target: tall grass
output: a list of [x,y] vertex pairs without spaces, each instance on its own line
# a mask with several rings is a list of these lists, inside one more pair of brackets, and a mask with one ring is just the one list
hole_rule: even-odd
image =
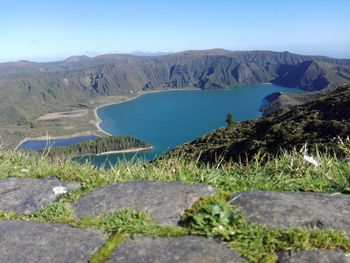
[[57,177],[62,180],[71,180],[81,182],[84,188],[92,189],[110,183],[134,180],[173,181],[179,181],[189,183],[201,183],[211,185],[217,189],[232,193],[240,191],[251,190],[294,191],[329,192],[346,192],[350,190],[349,184],[350,172],[350,158],[339,159],[333,156],[321,154],[314,156],[319,165],[315,166],[305,161],[302,153],[296,151],[292,152],[285,152],[274,158],[264,161],[258,155],[249,163],[242,162],[238,163],[233,162],[214,166],[199,164],[194,161],[188,161],[180,159],[166,159],[151,163],[145,163],[135,160],[131,162],[122,162],[108,170],[98,169],[89,163],[82,165],[72,161],[52,161],[48,158],[44,159],[37,155],[19,151],[13,152],[0,150],[0,178],[10,177],[31,178]]

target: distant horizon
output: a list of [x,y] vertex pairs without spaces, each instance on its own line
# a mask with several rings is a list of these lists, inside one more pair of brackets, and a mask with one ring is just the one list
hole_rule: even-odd
[[0,58],[0,63],[13,63],[22,62],[39,63],[43,63],[58,62],[66,60],[70,58],[79,57],[84,57],[93,58],[106,55],[121,55],[142,56],[146,57],[151,56],[163,56],[180,53],[194,51],[201,51],[220,50],[224,50],[232,52],[250,52],[259,51],[276,52],[280,53],[287,52],[294,54],[305,56],[323,57],[327,57],[337,59],[343,59],[345,60],[350,59],[350,57],[340,57],[330,56],[322,54],[307,54],[299,53],[288,50],[279,51],[277,50],[258,49],[246,50],[233,50],[221,48],[211,48],[209,49],[189,49],[173,52],[150,52],[136,51],[128,53],[110,53],[92,54],[94,55],[88,54],[74,54],[63,57],[44,59],[33,60],[29,59],[21,59],[9,61],[3,61],[2,62]]
[[350,20],[348,12],[350,8],[350,0],[321,1],[317,0],[268,0],[264,1],[258,0],[220,0],[215,2],[208,0],[180,0],[173,2],[158,0],[131,0],[127,1],[93,0],[37,0],[33,1],[15,0],[2,0],[0,4],[2,14],[0,26],[1,39],[0,44],[0,62],[24,60],[43,62],[60,60],[75,55],[95,56],[100,54],[119,53],[127,54],[139,51],[146,52],[179,52],[185,50],[205,50],[219,47],[229,50],[271,50],[280,52],[286,50],[296,54],[319,55],[337,58],[350,58]]

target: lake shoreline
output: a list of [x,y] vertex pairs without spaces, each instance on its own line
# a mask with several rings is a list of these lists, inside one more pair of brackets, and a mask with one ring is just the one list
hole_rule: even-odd
[[[168,89],[161,90],[143,91],[139,91],[132,97],[120,99],[116,99],[116,101],[103,104],[97,106],[90,110],[93,110],[93,114],[90,115],[89,121],[95,126],[96,130],[83,131],[68,135],[54,136],[42,136],[31,138],[25,138],[19,142],[15,149],[18,149],[25,143],[32,140],[43,140],[41,141],[50,140],[54,140],[69,139],[82,136],[86,136],[93,135],[99,137],[108,136],[112,136],[112,134],[101,128],[102,119],[98,116],[98,110],[103,107],[106,107],[112,105],[116,105],[132,101],[142,96],[149,94],[164,92],[187,91],[200,91],[203,89],[196,88],[186,87],[188,88]],[[259,83],[264,85],[273,84],[271,83]]]
[[94,156],[102,156],[111,154],[115,154],[132,153],[136,153],[145,151],[153,149],[153,146],[149,147],[141,148],[133,148],[122,150],[118,150],[105,152],[97,154],[94,154]]
[[[197,88],[180,88],[178,89],[156,90],[152,91],[142,92],[137,93],[135,96],[125,99],[100,105],[93,109],[94,115],[93,113],[94,118],[89,120],[94,123],[94,126],[98,129],[91,131],[83,131],[68,135],[64,135],[54,136],[46,135],[30,138],[25,138],[20,141],[15,148],[16,150],[21,148],[22,145],[29,141],[48,141],[70,139],[83,136],[88,136],[93,135],[98,137],[102,137],[103,135],[108,136],[112,136],[114,135],[104,130],[99,126],[102,121],[98,115],[97,110],[104,107],[128,102],[144,95],[161,92],[181,91],[186,90],[190,91],[193,90],[202,90]],[[142,150],[136,150],[132,152],[148,150],[148,148],[140,149]],[[97,133],[103,133],[102,134]]]
[[[120,104],[132,99],[120,101],[105,108],[97,107],[97,113],[103,121],[101,127],[111,133],[119,135],[130,136],[142,139],[151,145],[155,146],[152,150],[142,153],[140,157],[151,160],[180,145],[194,140],[216,129],[226,125],[225,118],[229,112],[233,113],[234,117],[237,122],[260,118],[262,114],[259,110],[264,97],[277,91],[284,92],[299,93],[300,89],[282,87],[277,85],[264,83],[265,84],[244,85],[236,86],[226,89],[193,91],[186,89],[183,91],[163,93],[151,94],[125,104]],[[110,162],[117,162],[118,155],[115,156],[111,155]],[[103,162],[104,159],[100,157],[95,160],[98,163]],[[147,93],[139,94],[133,94],[135,98]],[[125,158],[131,158],[133,154],[129,154]]]
[[19,149],[23,144],[29,141],[49,141],[60,140],[76,138],[76,137],[91,136],[102,137],[96,134],[95,135],[95,131],[83,131],[81,132],[75,133],[70,135],[54,136],[47,135],[45,136],[41,136],[33,138],[25,138],[19,142],[15,149]]
[[129,102],[138,98],[145,95],[155,93],[165,92],[184,91],[195,91],[195,90],[199,91],[202,89],[196,88],[180,88],[176,89],[158,90],[143,92],[141,92],[137,93],[134,97],[128,98],[121,101],[112,102],[97,106],[94,110],[94,114],[95,118],[94,123],[98,131],[108,136],[112,136],[112,134],[102,129],[100,125],[102,121],[98,114],[98,110],[101,108],[113,105],[116,105],[124,103]]

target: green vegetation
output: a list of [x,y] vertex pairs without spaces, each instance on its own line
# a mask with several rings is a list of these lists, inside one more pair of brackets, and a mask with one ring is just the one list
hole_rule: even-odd
[[[326,231],[315,229],[278,229],[249,224],[241,214],[228,204],[227,199],[232,193],[248,190],[332,192],[350,193],[350,187],[350,146],[346,141],[339,144],[348,154],[341,159],[328,155],[320,153],[314,156],[320,166],[316,167],[304,160],[303,154],[296,151],[284,152],[279,156],[262,161],[262,155],[256,155],[249,163],[241,162],[230,162],[218,164],[212,166],[179,159],[169,159],[159,160],[155,163],[121,163],[109,170],[97,169],[88,163],[83,165],[70,161],[53,161],[28,152],[12,152],[4,150],[0,151],[0,178],[12,177],[31,178],[41,178],[50,177],[54,174],[58,179],[76,181],[81,183],[82,187],[64,195],[57,201],[52,203],[30,216],[20,216],[13,212],[0,211],[0,220],[21,219],[55,223],[62,223],[81,228],[96,228],[109,235],[109,239],[105,245],[92,256],[91,262],[102,262],[108,258],[117,246],[125,237],[137,235],[154,236],[174,236],[191,234],[219,238],[240,252],[250,262],[275,262],[277,251],[284,249],[292,250],[320,248],[340,248],[350,252],[350,240],[342,233],[335,231]],[[204,198],[183,214],[180,227],[165,227],[153,222],[144,211],[125,210],[100,216],[78,219],[74,214],[72,207],[73,202],[89,192],[102,186],[115,182],[122,182],[131,180],[181,181],[188,183],[204,183],[215,187],[218,191],[217,196]]]
[[[73,201],[96,188],[115,182],[123,182],[132,180],[177,181],[188,183],[202,183],[210,185],[217,189],[232,193],[247,190],[296,191],[325,192],[349,192],[350,164],[349,159],[342,159],[321,154],[314,156],[320,166],[316,167],[304,160],[303,154],[296,151],[284,153],[278,157],[263,161],[262,155],[258,155],[249,162],[233,162],[218,164],[214,166],[199,164],[193,161],[188,161],[181,159],[173,159],[159,160],[155,163],[128,163],[122,162],[107,171],[103,169],[97,169],[90,163],[82,165],[70,160],[60,162],[43,159],[39,156],[24,152],[16,152],[0,151],[0,179],[8,177],[31,178],[45,178],[54,175],[59,179],[76,181],[82,183],[82,188],[74,191],[65,196],[65,200]],[[349,144],[344,142],[344,148],[349,148]],[[22,171],[23,168],[29,171]]]
[[[33,138],[45,135],[47,130],[52,136],[66,135],[95,129],[90,122],[94,118],[92,109],[96,106],[96,100],[101,101],[112,96],[121,96],[128,97],[139,92],[163,88],[175,88],[194,87],[204,89],[221,89],[237,85],[270,82],[283,86],[298,87],[309,91],[333,87],[347,83],[350,79],[349,70],[350,66],[346,60],[312,56],[305,56],[284,52],[257,51],[235,52],[217,49],[202,51],[191,51],[163,56],[156,58],[116,54],[103,56],[75,61],[68,59],[64,61],[45,63],[20,62],[0,64],[0,91],[2,95],[0,99],[0,136],[15,138],[10,144],[13,148],[25,137]],[[38,121],[38,118],[47,113],[67,111],[89,108],[89,115],[84,118],[76,118],[72,121],[67,119],[44,121]]]
[[124,235],[119,233],[114,233],[116,234],[112,234],[110,238],[107,241],[104,246],[103,246],[96,252],[90,257],[89,262],[92,263],[97,263],[104,262],[110,258],[118,244],[123,241],[125,237]]
[[226,120],[227,126],[233,126],[234,122],[235,123],[232,113],[228,113],[225,122]]
[[350,250],[350,240],[347,236],[340,232],[334,231],[322,231],[318,229],[307,229],[309,230],[295,228],[285,229],[269,228],[258,225],[254,225],[248,224],[243,216],[235,211],[235,209],[229,205],[224,197],[219,196],[217,197],[207,197],[194,204],[193,208],[186,211],[182,218],[182,225],[190,229],[191,234],[198,235],[203,235],[209,237],[218,237],[231,246],[242,253],[249,262],[277,262],[277,257],[274,251],[287,250],[309,250],[315,248],[338,248]]
[[272,158],[283,149],[290,151],[294,149],[302,150],[306,154],[321,152],[334,154],[340,157],[344,155],[344,151],[339,147],[339,140],[347,140],[350,133],[350,85],[346,85],[326,94],[311,102],[293,108],[289,111],[283,110],[273,113],[265,118],[256,120],[243,122],[216,130],[190,143],[180,146],[170,153],[170,156],[178,156],[189,159],[197,159],[204,163],[213,163],[232,160],[237,161],[246,159],[251,160],[259,153],[263,155],[265,159]]
[[93,155],[100,154],[113,151],[118,151],[132,149],[149,148],[151,146],[145,142],[132,137],[126,136],[110,136],[106,137],[103,137],[93,140],[84,141],[80,143],[65,147],[61,147],[51,148],[48,152],[48,156],[53,157],[63,158],[76,156],[87,155]]

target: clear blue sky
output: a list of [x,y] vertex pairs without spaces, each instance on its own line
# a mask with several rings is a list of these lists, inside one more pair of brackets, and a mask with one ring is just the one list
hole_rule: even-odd
[[223,48],[233,50],[243,50],[264,49],[280,51],[286,50],[303,54],[318,54],[337,57],[350,58],[350,0],[175,0],[171,1],[165,0],[0,0],[0,62],[24,59],[40,61],[61,59],[73,55],[85,54],[90,56],[106,53],[127,53],[136,51],[155,52],[172,52],[193,49]]

